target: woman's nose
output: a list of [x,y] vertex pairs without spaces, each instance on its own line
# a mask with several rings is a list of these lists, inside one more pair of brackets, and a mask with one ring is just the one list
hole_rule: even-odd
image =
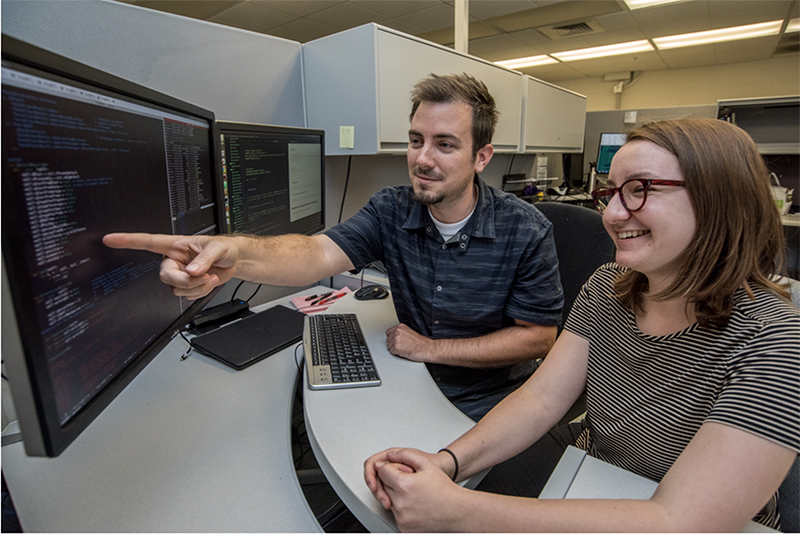
[[605,222],[612,223],[619,220],[625,220],[630,217],[630,213],[622,203],[621,195],[618,191],[611,199],[603,212],[603,218]]

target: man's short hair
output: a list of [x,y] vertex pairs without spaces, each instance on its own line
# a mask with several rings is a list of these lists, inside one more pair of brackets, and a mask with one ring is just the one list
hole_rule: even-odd
[[473,159],[481,148],[491,143],[499,115],[494,99],[483,82],[466,73],[443,75],[432,74],[415,85],[411,93],[412,107],[410,118],[412,120],[421,102],[440,103],[463,102],[471,106],[473,110],[472,126],[471,130],[473,142]]

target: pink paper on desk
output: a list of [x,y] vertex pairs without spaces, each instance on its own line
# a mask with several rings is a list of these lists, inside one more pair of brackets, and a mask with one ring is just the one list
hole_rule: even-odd
[[322,303],[315,305],[312,303],[317,302],[318,298],[306,300],[307,296],[303,296],[292,298],[291,302],[295,305],[298,310],[306,314],[314,313],[326,310],[330,306],[343,296],[352,292],[348,287],[344,287],[343,289],[334,291],[331,295],[323,299],[322,298]]

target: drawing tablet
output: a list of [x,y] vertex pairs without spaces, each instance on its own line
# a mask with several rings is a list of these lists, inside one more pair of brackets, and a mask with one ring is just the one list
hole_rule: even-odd
[[203,354],[213,357],[238,370],[243,369],[301,340],[304,326],[304,314],[282,306],[275,306],[209,333],[198,336],[191,340],[192,347]]

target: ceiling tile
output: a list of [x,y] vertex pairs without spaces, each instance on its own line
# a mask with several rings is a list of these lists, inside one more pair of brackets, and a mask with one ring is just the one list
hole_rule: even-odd
[[442,4],[441,5],[423,10],[414,12],[403,16],[397,17],[395,19],[415,26],[423,28],[427,31],[433,31],[454,26],[454,11],[452,7]]
[[382,22],[381,25],[385,26],[404,33],[416,36],[418,36],[426,32],[424,30],[416,26],[400,21],[396,19],[390,19]]
[[340,4],[341,0],[248,0],[249,2],[290,14],[300,17],[305,17],[317,12]]
[[[700,31],[711,29],[710,17],[706,0],[664,5],[631,11],[631,15],[641,30],[650,36],[672,35],[675,27],[681,33]],[[731,0],[721,0],[727,3]]]
[[[470,43],[474,40],[500,34],[500,30],[481,22],[474,22],[469,24],[468,31],[468,36]],[[441,29],[431,32],[426,32],[419,35],[419,37],[439,44],[451,44],[455,41],[454,32],[454,26]]]
[[536,30],[532,29],[527,29],[508,33],[513,37],[523,43],[530,46],[547,46],[553,41]]
[[509,32],[535,27],[560,23],[564,23],[586,18],[623,11],[618,2],[607,0],[576,0],[551,5],[490,19],[487,22]]
[[336,29],[328,25],[304,18],[300,18],[286,24],[270,30],[269,34],[279,37],[304,43],[313,40],[335,33]]
[[378,23],[389,18],[388,16],[377,13],[349,3],[341,3],[336,6],[315,13],[307,17],[308,19],[332,26],[338,30],[342,30],[351,28],[372,22]]
[[620,12],[611,14],[597,16],[595,19],[606,31],[618,31],[639,29],[630,12]]
[[534,3],[528,0],[509,0],[505,1],[489,0],[469,0],[469,16],[481,19],[487,19],[511,14],[532,9],[537,7]]
[[508,52],[512,50],[530,50],[530,47],[525,46],[517,40],[506,34],[499,35],[470,41],[469,46],[470,53],[482,57],[494,54],[496,58],[496,52],[506,52],[506,59],[513,58],[513,56],[508,56]]
[[521,46],[514,48],[499,49],[495,51],[485,52],[478,49],[474,49],[471,45],[469,52],[471,54],[482,58],[488,61],[495,62],[534,56],[541,55],[541,52],[530,48]]
[[234,1],[228,0],[191,1],[169,0],[145,0],[133,2],[137,6],[141,7],[193,18],[204,20],[213,15],[235,5],[242,3],[241,0]]
[[387,16],[393,18],[400,17],[411,13],[428,9],[442,5],[441,0],[351,0],[352,4]]
[[[711,23],[716,28],[724,28],[777,20],[783,20],[788,14],[785,4],[780,6],[773,6],[773,2],[765,1],[763,6],[747,10],[741,9],[728,11],[717,13],[711,15]],[[747,5],[751,2],[743,2]]]
[[535,78],[549,81],[554,80],[562,80],[586,77],[583,73],[575,69],[571,65],[564,63],[553,64],[527,68],[523,69],[519,69],[519,71]]
[[253,31],[264,32],[280,26],[298,18],[297,17],[283,12],[278,11],[256,4],[248,2],[242,2],[210,18],[209,21]]
[[667,64],[660,58],[656,52],[644,52],[637,54],[629,54],[589,60],[583,60],[571,62],[573,67],[583,73],[591,73],[596,76],[601,76],[607,73],[614,72],[664,69],[668,68]]

